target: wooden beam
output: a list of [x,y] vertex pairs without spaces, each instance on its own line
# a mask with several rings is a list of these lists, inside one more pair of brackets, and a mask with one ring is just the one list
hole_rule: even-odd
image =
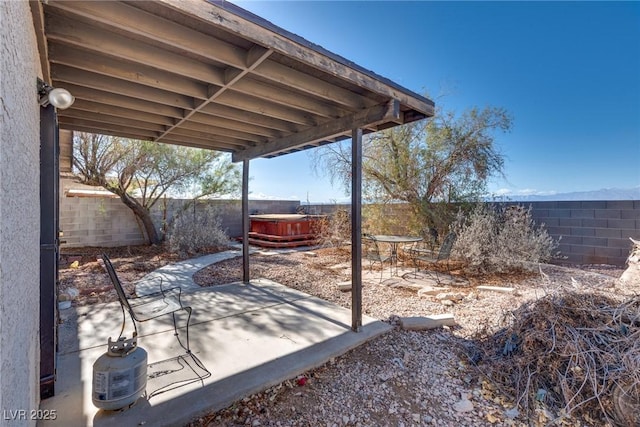
[[352,259],[352,330],[356,332],[360,332],[362,328],[362,228],[361,224],[362,214],[362,196],[362,130],[354,128],[352,132],[352,172],[351,207],[352,211],[351,215],[352,237],[351,235],[352,247],[351,249]]
[[66,1],[49,1],[50,7],[65,11],[72,16],[79,17],[86,21],[94,21],[101,26],[113,27],[115,32],[133,34],[138,39],[146,39],[150,43],[170,46],[177,49],[187,51],[196,55],[239,68],[246,68],[245,61],[247,51],[237,46],[181,25],[171,20],[165,19],[135,7],[135,1],[130,5],[113,1],[106,1],[70,2]]
[[[76,47],[114,57],[120,60],[126,60],[134,63],[148,66],[211,84],[222,85],[224,76],[221,69],[202,61],[198,60],[117,34],[105,31],[97,27],[58,16],[47,16],[47,35],[48,39]],[[69,2],[71,6],[77,2]]]
[[[141,140],[154,141],[154,137],[151,135],[139,133],[135,131],[128,131],[99,128],[94,125],[90,124],[87,126],[81,125],[77,123],[69,123],[66,119],[60,120],[60,128],[65,130],[83,132],[107,135],[125,138]],[[229,148],[225,148],[223,144],[219,144],[214,141],[209,141],[209,143],[203,143],[189,139],[184,140],[168,138],[162,141],[158,141],[158,143],[163,143],[218,151],[227,152],[235,151]]]
[[59,117],[79,119],[89,121],[106,123],[129,127],[129,128],[155,132],[164,132],[165,126],[160,125],[123,117],[114,116],[106,114],[89,112],[72,108],[62,111],[58,115]]
[[296,132],[304,128],[299,125],[283,120],[265,116],[261,114],[248,111],[238,108],[214,103],[210,103],[202,108],[199,112],[217,117],[221,117],[226,119],[235,120],[284,132]]
[[47,39],[45,35],[45,21],[43,7],[42,3],[39,1],[30,1],[29,3],[31,10],[35,33],[43,80],[48,83],[51,83],[50,69]]
[[294,123],[309,126],[317,124],[316,118],[310,114],[288,107],[280,105],[258,98],[248,95],[237,93],[230,93],[226,92],[215,99],[215,103],[231,106],[243,110]]
[[77,97],[71,108],[60,112],[59,115],[66,115],[67,111],[76,111],[95,113],[127,118],[149,123],[167,126],[173,125],[175,123],[175,119],[163,115],[144,112],[143,111],[110,105],[97,103],[89,101]]
[[88,119],[81,119],[72,117],[60,116],[58,118],[60,123],[67,125],[66,129],[75,129],[76,126],[83,129],[93,129],[92,133],[100,133],[109,132],[108,135],[115,135],[124,134],[137,135],[143,139],[148,140],[153,140],[157,137],[158,132],[150,130],[104,122],[105,121],[96,121]]
[[145,140],[152,141],[152,136],[137,133],[136,131],[132,132],[116,131],[109,129],[97,129],[91,125],[87,126],[75,123],[68,123],[64,118],[59,118],[59,125],[60,129],[97,134],[113,136],[132,139]]
[[275,26],[271,29],[257,23],[252,19],[251,15],[245,12],[241,17],[242,10],[234,13],[217,4],[195,0],[157,0],[163,4],[182,13],[187,13],[244,39],[271,49],[290,58],[324,72],[330,76],[338,76],[343,80],[362,88],[391,99],[395,99],[408,106],[430,116],[434,115],[434,103],[430,100],[401,87],[390,81],[365,70],[329,52],[319,49],[300,38],[296,40]]
[[226,143],[220,143],[214,139],[207,142],[203,142],[199,140],[188,138],[183,139],[180,135],[170,135],[161,140],[156,142],[160,143],[164,143],[189,147],[206,149],[211,150],[225,152],[232,152],[236,151],[236,148],[230,148]]
[[146,66],[112,58],[95,52],[90,53],[70,46],[62,45],[54,41],[50,46],[50,63],[64,65],[96,74],[108,76],[123,80],[196,98],[206,99],[208,89],[207,85],[194,80]]
[[180,128],[175,128],[170,135],[174,135],[183,139],[191,138],[202,141],[214,140],[228,144],[229,147],[234,147],[239,149],[243,149],[247,146],[255,144],[255,142],[249,140],[245,140],[228,136],[229,135],[220,134],[213,132],[206,132],[196,131]]
[[235,83],[259,64],[271,55],[272,51],[257,47],[255,47],[250,50],[249,55],[251,56],[251,60],[256,61],[252,64],[249,64],[248,68],[237,73],[233,73],[234,75],[228,79],[225,78],[225,85],[210,93],[208,99],[198,105],[191,111],[186,114],[184,118],[160,135],[158,139],[162,139],[166,135],[172,132],[187,121],[196,113],[218,98],[224,95],[228,88]]
[[221,127],[248,133],[269,138],[270,137],[281,137],[283,132],[266,127],[256,125],[242,121],[229,119],[215,116],[203,113],[196,113],[190,117],[190,120],[181,126],[186,128],[191,129],[193,125],[205,125]]
[[399,103],[396,99],[384,104],[375,106],[351,115],[334,120],[328,121],[320,125],[283,138],[265,143],[248,149],[240,153],[234,153],[233,158],[234,162],[278,153],[279,152],[289,150],[296,147],[331,138],[341,134],[350,129],[363,127],[387,121],[401,121],[401,113],[399,109]]
[[267,140],[267,138],[253,133],[231,129],[227,127],[201,123],[193,121],[193,115],[190,120],[182,123],[180,126],[175,129],[176,132],[182,130],[192,132],[197,132],[203,134],[212,134],[225,136],[248,142],[263,142]]
[[239,81],[231,87],[232,90],[290,107],[299,109],[304,111],[310,113],[327,118],[336,118],[347,114],[353,112],[353,110],[347,110],[330,105],[324,102],[317,101],[308,96],[303,96],[299,93],[283,87],[277,87],[248,78]]
[[52,69],[52,75],[54,80],[66,83],[71,83],[89,88],[136,98],[165,105],[177,107],[184,109],[190,109],[194,108],[194,100],[190,97],[159,89],[154,89],[147,86],[137,84],[114,78],[96,74],[62,65],[55,65]]
[[332,84],[327,80],[324,80],[314,77],[273,61],[267,61],[255,69],[254,74],[255,74],[288,87],[294,88],[307,94],[343,105],[349,109],[357,110],[375,105],[375,101],[362,96],[336,85]]
[[129,97],[86,87],[54,80],[54,87],[63,87],[70,91],[73,96],[91,103],[108,105],[117,107],[121,107],[153,114],[158,114],[174,118],[181,118],[185,114],[183,109]]

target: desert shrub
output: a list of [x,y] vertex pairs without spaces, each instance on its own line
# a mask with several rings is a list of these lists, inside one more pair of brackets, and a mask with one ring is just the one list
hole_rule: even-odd
[[179,253],[183,255],[192,255],[206,249],[227,247],[230,243],[230,239],[221,227],[222,221],[218,210],[210,206],[201,206],[199,207],[194,204],[192,208],[181,212],[174,220],[170,230],[168,241],[170,251]]
[[318,244],[325,247],[339,247],[351,240],[351,217],[348,210],[341,208],[337,208],[336,211],[322,219],[317,230],[313,230],[318,234]]
[[550,237],[543,224],[537,225],[531,216],[531,210],[518,205],[512,206],[480,204],[467,216],[459,214],[453,224],[452,229],[458,236],[453,252],[456,257],[466,262],[471,269],[483,272],[501,272],[525,269],[535,263],[548,261],[556,255],[557,242]]

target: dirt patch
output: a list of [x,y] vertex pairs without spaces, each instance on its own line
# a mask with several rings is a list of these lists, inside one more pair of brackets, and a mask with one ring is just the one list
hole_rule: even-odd
[[[59,269],[59,279],[58,294],[64,293],[70,288],[76,289],[80,295],[73,301],[74,305],[79,306],[117,301],[117,295],[106,272],[97,261],[103,252],[109,256],[127,293],[133,295],[135,294],[135,282],[151,272],[165,265],[185,259],[177,254],[169,253],[164,246],[158,245],[151,246],[145,245],[138,246],[65,248],[61,250]],[[198,255],[218,252],[227,248],[210,248],[209,250]]]

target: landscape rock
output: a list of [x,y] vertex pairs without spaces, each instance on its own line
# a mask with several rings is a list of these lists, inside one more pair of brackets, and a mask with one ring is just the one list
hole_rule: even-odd
[[487,286],[482,285],[476,287],[477,290],[486,291],[498,292],[503,293],[513,293],[515,290],[515,288],[511,287],[488,286]]
[[418,295],[432,296],[448,292],[452,289],[448,288],[440,288],[429,286],[422,286],[418,291]]
[[349,282],[342,282],[337,284],[338,290],[339,290],[343,292],[348,292],[352,290],[352,284],[349,280]]
[[459,302],[463,300],[465,296],[465,295],[461,293],[443,292],[438,294],[434,297],[438,300],[449,300],[455,302]]
[[417,331],[433,329],[443,326],[454,326],[456,323],[453,314],[439,314],[437,315],[432,315],[424,317],[409,317],[401,318],[400,321],[401,327],[406,330],[410,330]]
[[459,401],[453,405],[453,408],[456,412],[461,413],[470,412],[474,410],[474,406],[472,402],[466,398],[464,398]]

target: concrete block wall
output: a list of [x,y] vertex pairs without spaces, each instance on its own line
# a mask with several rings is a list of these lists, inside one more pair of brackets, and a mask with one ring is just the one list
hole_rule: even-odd
[[146,241],[141,229],[138,225],[132,211],[124,205],[119,198],[101,197],[67,197],[62,195],[60,202],[60,228],[63,233],[61,240],[61,247],[103,246],[107,247],[144,244]]
[[[509,205],[518,204],[526,207],[531,206],[533,219],[539,224],[544,223],[547,230],[554,239],[559,240],[559,250],[564,258],[561,262],[571,264],[604,264],[624,266],[631,248],[629,237],[640,240],[640,201],[626,200],[624,201],[561,201],[517,202],[504,203]],[[338,206],[349,211],[351,205],[313,205],[304,207],[310,212],[331,213]]]
[[[117,197],[80,197],[76,196],[68,197],[61,193],[60,204],[60,228],[63,233],[61,240],[61,247],[66,248],[90,246],[100,246],[109,247],[145,244],[146,240],[143,230],[138,224],[134,215]],[[241,220],[241,202],[237,200],[208,200],[204,202],[199,202],[195,209],[202,209],[204,204],[214,207],[219,210],[222,220],[222,227],[231,238],[237,237],[242,235]],[[278,200],[249,200],[249,210],[251,214],[264,213],[295,213],[300,204],[300,201]],[[166,199],[166,203],[161,200],[152,209],[152,218],[159,229],[163,223],[171,221],[175,213],[180,210],[187,200]]]
[[522,205],[532,205],[532,215],[537,223],[544,223],[550,235],[556,239],[560,239],[559,248],[567,263],[576,264],[607,264],[624,266],[631,247],[631,242],[628,238],[640,239],[640,201],[624,200],[626,201],[582,201],[530,202]]
[[[640,201],[564,201],[548,202],[536,202],[508,203],[532,207],[532,215],[536,223],[544,223],[550,235],[555,239],[560,239],[559,249],[565,262],[575,264],[607,264],[624,266],[631,247],[630,237],[640,240]],[[64,234],[62,247],[99,246],[118,246],[144,244],[145,238],[132,213],[118,198],[63,197],[61,199],[61,227]],[[209,200],[205,203],[219,210],[222,217],[222,227],[231,238],[241,236],[241,202],[237,200]],[[250,214],[269,213],[295,213],[300,207],[300,201],[272,200],[249,200]],[[186,201],[169,199],[165,204],[161,201],[154,207],[152,214],[158,227],[165,221],[169,221]],[[304,206],[305,212],[312,214],[330,214],[338,208],[350,210],[350,205],[325,204]],[[202,209],[201,203],[195,209]]]
[[[242,236],[242,206],[240,200],[205,200],[197,203],[188,208],[199,210],[211,207],[218,211],[219,215],[221,216],[222,228],[230,238],[234,238]],[[300,205],[300,201],[290,200],[249,200],[249,214],[287,214],[296,213]],[[163,204],[159,202],[153,209],[152,214],[155,222],[158,227],[165,221],[171,222],[175,213],[179,211],[188,200],[168,199],[166,209],[166,219],[164,218],[165,214],[165,208]]]

